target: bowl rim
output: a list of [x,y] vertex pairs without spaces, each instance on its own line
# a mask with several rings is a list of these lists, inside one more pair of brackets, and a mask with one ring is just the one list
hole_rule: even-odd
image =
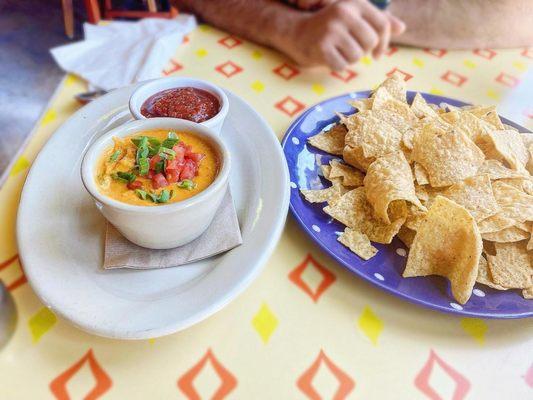
[[[141,120],[134,120],[113,129],[101,136],[87,147],[84,153],[80,169],[82,184],[93,199],[112,208],[127,212],[147,214],[158,214],[179,211],[193,207],[208,200],[217,191],[228,183],[231,164],[231,159],[229,151],[223,142],[210,127],[190,121],[173,118],[150,118]],[[178,202],[153,206],[132,205],[109,197],[100,193],[95,181],[95,164],[109,140],[114,136],[127,137],[139,132],[157,129],[166,129],[191,131],[203,139],[215,144],[220,158],[220,169],[218,174],[210,185],[202,191],[187,199]]]
[[[202,122],[200,124],[211,126],[217,124],[223,120],[227,114],[229,109],[229,102],[227,96],[222,88],[210,82],[203,80],[190,77],[165,77],[151,80],[142,84],[135,89],[130,96],[128,104],[130,112],[136,120],[155,119],[145,117],[140,111],[142,105],[151,96],[159,92],[170,89],[184,87],[192,87],[209,91],[217,97],[220,102],[220,108],[217,113],[213,117]],[[172,117],[157,117],[160,118],[169,118],[186,121],[190,120]]]

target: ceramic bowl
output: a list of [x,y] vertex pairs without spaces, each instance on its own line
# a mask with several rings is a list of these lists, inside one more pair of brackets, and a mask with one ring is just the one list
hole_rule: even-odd
[[[140,246],[153,249],[165,249],[177,247],[190,242],[200,236],[210,224],[228,188],[230,165],[230,155],[225,145],[211,128],[201,124],[174,118],[151,118],[130,122],[112,130],[102,136],[89,146],[84,156],[81,167],[81,178],[86,189],[94,199],[98,208],[108,221],[112,224],[130,241]],[[125,137],[146,131],[159,129],[192,132],[211,144],[219,157],[220,169],[216,178],[206,189],[190,198],[179,202],[155,206],[147,206],[131,205],[111,198],[99,192],[96,180],[96,169],[97,163],[105,149],[113,145],[112,137]]]

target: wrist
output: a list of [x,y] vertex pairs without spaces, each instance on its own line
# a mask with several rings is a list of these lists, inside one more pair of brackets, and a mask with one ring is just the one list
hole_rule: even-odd
[[267,37],[268,45],[281,51],[287,53],[291,50],[290,46],[298,39],[300,28],[306,18],[308,13],[304,11],[297,11],[288,7],[287,8],[286,12],[274,13],[271,18],[267,18],[269,28],[265,30]]

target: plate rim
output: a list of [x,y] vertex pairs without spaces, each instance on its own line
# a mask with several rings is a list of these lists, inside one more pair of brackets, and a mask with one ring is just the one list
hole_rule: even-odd
[[[22,239],[22,218],[26,208],[24,204],[32,201],[28,196],[36,165],[46,149],[53,146],[53,139],[65,124],[82,116],[85,108],[98,101],[93,102],[79,109],[61,124],[41,148],[32,163],[22,188],[16,214],[16,238],[21,264],[30,286],[41,302],[60,317],[83,331],[99,336],[116,339],[135,340],[140,340],[168,335],[188,328],[206,319],[219,311],[244,292],[258,276],[273,253],[283,232],[287,218],[290,199],[290,181],[288,167],[279,139],[264,117],[251,106],[246,100],[227,89],[222,89],[232,98],[237,99],[248,112],[252,113],[268,135],[263,135],[270,143],[272,152],[268,155],[277,159],[279,167],[280,179],[274,179],[282,190],[278,190],[280,199],[277,205],[277,218],[273,219],[267,237],[263,244],[262,251],[254,256],[253,267],[246,269],[238,280],[234,281],[233,287],[213,302],[188,317],[158,328],[139,329],[133,332],[129,331],[119,331],[105,327],[94,326],[91,322],[82,323],[64,312],[61,306],[48,301],[48,296],[38,283],[39,278],[34,275],[35,268],[28,268],[28,260],[31,250]],[[134,84],[117,89],[125,93],[141,84]],[[104,117],[105,113],[100,113],[96,119]],[[108,113],[115,108],[114,104],[106,112]],[[114,91],[105,96],[112,95]],[[86,148],[90,142],[85,144]]]
[[[477,312],[461,309],[447,308],[440,305],[425,301],[419,298],[407,295],[385,285],[380,281],[373,280],[370,277],[360,273],[357,269],[353,269],[345,262],[333,251],[328,248],[324,243],[316,239],[315,232],[305,224],[300,215],[295,209],[293,201],[293,192],[291,189],[291,195],[289,205],[289,209],[292,215],[309,238],[346,270],[361,279],[391,295],[407,301],[418,306],[456,316],[457,317],[463,316],[504,320],[519,319],[533,317],[533,311],[522,313],[517,313],[489,314],[481,312]],[[363,90],[359,91],[352,91],[325,99],[310,106],[295,119],[287,129],[281,143],[285,155],[286,146],[292,133],[296,128],[301,120],[314,111],[315,107],[319,106],[326,102],[349,98],[360,98],[367,97],[373,92],[370,90]],[[463,106],[472,104],[458,99],[432,94],[425,92],[408,90],[406,93],[413,96],[419,92],[426,100],[426,96],[440,99],[441,102],[453,102]],[[513,122],[498,114],[504,123],[519,129],[524,133],[531,133],[531,131],[520,125]],[[338,116],[331,116],[338,119]]]

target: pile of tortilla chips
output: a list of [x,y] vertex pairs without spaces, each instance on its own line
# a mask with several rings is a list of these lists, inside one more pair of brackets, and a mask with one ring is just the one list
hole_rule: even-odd
[[308,139],[309,144],[328,153],[343,157],[320,167],[323,175],[332,185],[323,190],[300,190],[308,202],[327,202],[323,210],[347,227],[338,240],[365,261],[378,252],[371,242],[387,244],[397,235],[410,250],[403,277],[435,275],[446,277],[450,281],[452,294],[459,303],[465,304],[470,298],[475,281],[498,290],[521,289],[525,299],[533,299],[533,176],[533,134],[520,134],[513,128],[502,123],[494,107],[439,107],[427,103],[418,93],[410,105],[407,101],[405,81],[394,75],[381,84],[368,99],[355,100],[351,103],[358,112],[348,116],[340,114],[340,123]]

